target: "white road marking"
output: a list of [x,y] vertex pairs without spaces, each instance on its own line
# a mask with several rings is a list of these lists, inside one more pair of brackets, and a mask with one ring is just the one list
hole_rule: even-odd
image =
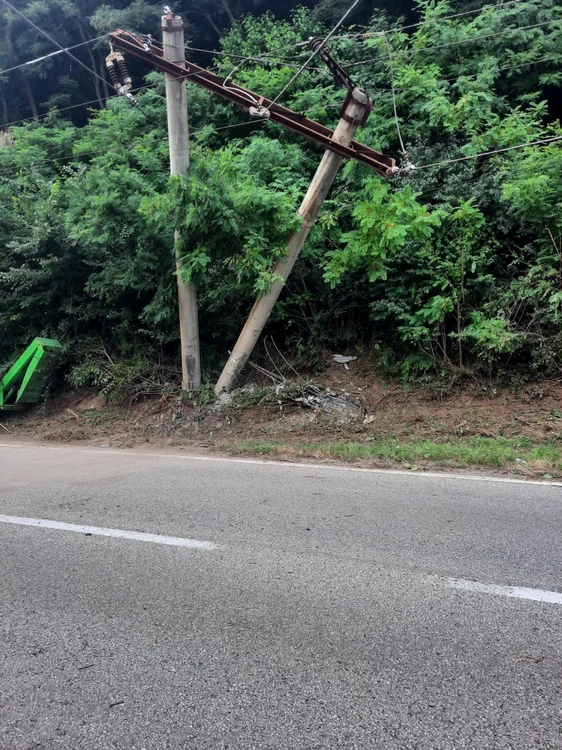
[[459,474],[444,472],[432,472],[426,471],[412,472],[407,470],[372,468],[303,462],[276,461],[274,460],[191,455],[153,452],[142,450],[131,450],[99,449],[88,447],[60,446],[47,446],[30,444],[0,443],[0,448],[19,448],[65,452],[71,451],[105,455],[128,456],[138,458],[153,458],[175,460],[252,465],[268,467],[296,468],[310,470],[356,472],[383,475],[405,476],[413,478],[446,479],[457,480],[530,485],[545,487],[562,487],[562,482],[555,481],[520,479],[511,477],[480,476],[473,474]]
[[562,604],[562,593],[558,592],[539,589],[515,586],[507,586],[488,584],[462,579],[457,579],[449,578],[447,579],[442,579],[447,587],[478,593],[502,596],[556,604]]
[[213,550],[218,546],[210,542],[186,538],[182,538],[117,529],[72,524],[44,519],[38,519],[5,515],[0,515],[0,523],[4,523],[52,529],[80,533],[84,535],[104,536],[151,543],[205,550]]

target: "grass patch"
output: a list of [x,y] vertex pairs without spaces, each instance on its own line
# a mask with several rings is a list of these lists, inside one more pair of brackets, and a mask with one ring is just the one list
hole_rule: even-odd
[[292,444],[273,441],[254,440],[238,441],[223,447],[232,454],[250,454],[274,457],[293,457],[330,458],[347,462],[372,461],[399,463],[413,470],[427,464],[437,464],[449,467],[470,467],[509,468],[521,473],[562,476],[562,444],[555,442],[536,444],[527,438],[495,438],[474,437],[463,439],[438,442],[422,439],[403,441],[387,438],[365,442],[317,443],[299,442]]

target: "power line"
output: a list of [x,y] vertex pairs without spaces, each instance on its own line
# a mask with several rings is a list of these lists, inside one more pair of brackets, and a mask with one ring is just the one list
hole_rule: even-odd
[[[18,120],[0,124],[0,128],[6,128],[46,117],[53,112],[56,114],[66,111],[99,103],[99,99],[96,99],[62,108],[57,107],[36,116],[29,117]],[[561,55],[549,56],[511,66],[497,68],[489,72],[496,73],[514,70],[531,65],[552,61],[560,61]],[[444,78],[436,79],[435,83],[448,82],[453,82],[463,78],[475,78],[482,74],[482,72],[471,74],[463,74],[450,78]],[[130,93],[136,93],[150,89],[159,85],[158,83],[154,83],[132,89]],[[394,89],[396,93],[416,90],[416,87],[399,87]],[[324,105],[319,105],[312,109],[321,109],[332,106],[339,107],[339,104],[331,105],[328,104]],[[378,92],[392,93],[392,89],[377,88]],[[105,100],[108,101],[119,97],[116,95]],[[217,70],[217,66],[207,69],[211,71]],[[186,74],[185,80],[187,80],[191,74]],[[313,68],[308,68],[311,70],[317,70]]]
[[[236,123],[229,125],[216,128],[211,128],[212,132],[218,132],[235,128],[251,124],[263,124],[269,121],[265,119],[261,119],[253,118],[253,119],[241,122],[242,123]],[[203,131],[206,128],[204,127],[192,131],[193,135]]]
[[[459,40],[438,45],[432,45],[413,50],[409,50],[395,53],[394,57],[400,57],[414,55],[420,52],[425,52],[475,41],[501,36],[518,31],[524,31],[546,26],[555,23],[560,23],[561,19],[552,19],[552,20],[522,27],[516,27],[492,34],[478,35]],[[356,66],[387,59],[385,55],[365,60],[347,63],[347,67]],[[384,32],[380,32],[380,36],[383,36]]]
[[485,156],[489,156],[514,150],[529,147],[548,144],[553,142],[562,141],[562,135],[535,141],[479,153],[474,155],[445,160],[443,161],[415,167],[415,171],[437,167],[449,164],[461,162]]
[[[61,108],[57,107],[38,115],[0,124],[0,128],[6,128],[46,117],[53,112],[56,114],[66,111],[99,103],[99,99],[96,99]],[[490,73],[496,73],[514,70],[531,65],[552,61],[559,61],[562,55],[555,55],[528,61],[511,66],[497,68]],[[451,82],[457,81],[462,78],[477,78],[482,72],[471,74],[463,74],[450,78],[444,78],[436,79],[434,83]],[[130,93],[136,93],[142,91],[148,90],[159,85],[159,83],[154,83],[132,89]],[[417,87],[394,87],[394,92],[397,93],[416,90]],[[339,104],[324,104],[311,109],[321,109],[332,106],[339,107]],[[377,88],[377,92],[392,93],[392,89]],[[197,74],[187,74],[183,77],[186,81],[191,76]],[[118,98],[118,94],[105,100],[108,101]],[[219,66],[213,66],[209,71],[216,71]],[[204,50],[211,53],[211,50]],[[315,70],[313,67],[309,70]]]
[[[35,121],[53,114],[57,115],[58,113],[82,107],[86,107],[92,104],[99,103],[99,99],[96,99],[76,104],[61,108],[55,107],[44,113],[39,114],[35,116],[20,119],[20,120],[0,124],[0,128],[6,128],[28,122]],[[159,85],[159,83],[154,83],[132,89],[130,93],[136,93],[144,91]],[[120,98],[118,94],[113,95],[115,96],[108,97],[105,102]]]
[[[562,55],[559,54],[554,56],[549,56],[517,64],[512,66],[496,68],[489,71],[482,71],[472,74],[463,74],[450,78],[441,78],[435,79],[434,83],[441,83],[445,82],[449,83],[460,80],[462,78],[476,78],[484,73],[489,72],[493,74],[518,69],[527,66],[550,61],[561,61]],[[411,86],[407,87],[401,87],[395,88],[395,92],[397,93],[409,91],[414,91],[420,87]],[[392,89],[376,87],[377,92],[391,93]]]
[[385,33],[385,42],[387,47],[389,64],[390,65],[391,87],[394,114],[397,132],[401,148],[402,153],[407,161],[408,159],[406,149],[402,138],[399,119],[397,111],[397,106],[394,79],[394,71],[393,67],[391,46]]
[[[0,124],[0,128],[6,128],[23,123],[33,121],[48,116],[52,112],[57,113],[74,109],[80,107],[84,107],[99,102],[99,99],[96,99],[62,108],[54,108],[45,113],[11,122]],[[150,84],[132,89],[130,93],[136,93],[150,89],[160,85],[158,81],[157,83]],[[199,72],[189,73],[186,72],[186,74],[178,77],[186,81],[191,77],[199,75]],[[121,97],[117,94],[107,98],[106,101],[110,101]],[[212,72],[217,70],[217,65],[207,69]]]
[[34,64],[63,53],[92,43],[99,40],[107,37],[107,33],[98,37],[66,48],[62,48],[56,51],[43,56],[11,67],[0,71],[0,76],[26,66]]
[[[77,108],[99,103],[99,99],[95,99],[88,101],[62,108],[55,108],[39,115],[21,119],[19,120],[0,124],[0,127],[5,128],[46,117],[53,112],[56,114]],[[561,60],[561,55],[549,56],[511,66],[497,68],[489,72],[496,73],[509,71],[544,62],[557,61]],[[450,83],[465,78],[476,78],[482,74],[482,71],[474,74],[463,74],[450,78],[442,78],[434,80],[437,83],[446,82]],[[139,87],[131,90],[132,93],[148,90],[159,85],[159,83],[155,83]],[[399,87],[394,89],[396,93],[408,91],[414,91],[418,87]],[[317,109],[322,109],[328,107],[340,107],[340,104],[326,104],[322,105],[318,105],[307,112]],[[377,88],[377,92],[392,93],[392,89]],[[118,98],[118,94],[109,98],[106,101]],[[217,65],[207,70],[217,70]],[[191,74],[187,74],[184,78],[187,80]]]
[[[100,151],[89,151],[64,157],[51,158],[33,162],[27,166],[31,167],[45,163],[64,161],[73,159],[77,159],[82,156],[95,155],[100,155]],[[211,132],[220,132],[252,124],[255,125],[262,125],[270,122],[265,119],[255,119],[254,119],[215,128],[211,128]],[[191,135],[196,135],[210,126],[204,126],[190,131]],[[147,89],[155,86],[159,84],[150,84],[142,88]],[[295,113],[306,115],[310,110]],[[132,141],[123,148],[128,148],[133,145]],[[167,136],[161,140],[168,141]],[[85,106],[83,104],[73,106]],[[30,120],[35,118],[27,118]],[[118,98],[116,96],[111,98]]]
[[332,38],[336,39],[366,39],[375,37],[382,34],[396,33],[414,28],[418,28],[433,23],[438,23],[443,21],[455,19],[463,16],[472,15],[499,8],[504,8],[510,5],[514,5],[526,0],[510,0],[507,2],[501,2],[491,6],[487,5],[477,9],[457,13],[447,16],[439,16],[434,18],[397,28],[388,29],[383,32],[368,32],[355,34],[343,35]]
[[[560,60],[560,54],[555,56],[545,57],[512,66],[498,68],[490,72],[494,73],[497,72],[501,72],[513,70],[530,65],[555,60]],[[444,82],[451,82],[456,81],[462,78],[470,78],[477,77],[483,73],[481,72],[473,74],[462,74],[453,78],[441,79]],[[397,89],[399,91],[410,90],[408,89]]]
[[64,52],[73,60],[92,75],[104,83],[104,85],[107,84],[107,81],[90,68],[78,58],[61,45],[46,32],[8,2],[8,0],[1,0],[7,7],[18,15],[35,29],[39,33],[49,40],[53,44],[62,52]]
[[[513,172],[502,171],[502,174],[494,173],[485,173],[464,178],[460,181],[456,183],[451,183],[441,184],[432,188],[416,190],[412,189],[420,197],[432,196],[440,192],[446,193],[455,191],[466,185],[472,185],[484,181],[488,178],[499,178],[501,182],[497,182],[491,187],[498,187],[506,176],[514,174]],[[411,188],[413,186],[409,183],[408,183]]]
[[[0,128],[6,128],[28,122],[36,121],[41,118],[47,117],[51,114],[57,115],[62,112],[99,103],[98,99],[88,101],[62,108],[54,108],[44,113],[34,116],[18,120],[0,124]],[[296,113],[306,115],[315,110],[334,107],[339,109],[340,104],[327,104],[323,105],[318,105],[301,112]],[[131,90],[131,93],[136,93],[143,92],[161,85],[158,81],[156,83],[148,84]],[[224,130],[253,122],[263,122],[254,118],[255,119],[242,123],[236,123],[230,126],[226,126],[218,128],[212,128],[213,132]],[[117,94],[106,99],[106,102],[121,98]],[[198,75],[198,73],[191,73],[181,77],[186,79],[194,75]],[[216,70],[216,66],[207,70],[211,71]],[[203,129],[199,129],[195,131],[191,131],[193,134]]]
[[[35,121],[53,114],[57,115],[58,113],[82,107],[86,107],[92,104],[99,103],[100,99],[96,99],[85,102],[82,102],[77,104],[62,108],[55,107],[44,113],[38,114],[38,115],[6,123],[1,123],[0,128],[6,128],[28,122]],[[132,89],[130,93],[135,93],[150,89],[159,85],[159,83],[155,83],[133,89]],[[115,99],[122,98],[117,94],[108,98],[104,101],[111,101]]]
[[[81,107],[86,107],[92,104],[99,103],[99,99],[96,99],[62,108],[54,108],[44,113],[38,114],[38,115],[18,120],[0,124],[0,128],[6,128],[32,121],[35,121],[48,116],[48,115],[66,111]],[[109,99],[105,100],[109,102]]]
[[[263,56],[269,56],[285,50],[296,50],[297,48],[301,48],[308,45],[308,42],[296,42],[291,44],[280,47],[274,48],[267,52],[263,53]],[[297,59],[298,55],[291,58],[293,59]]]
[[[191,51],[207,53],[212,55],[238,59],[245,61],[265,62],[285,65],[289,67],[297,68],[299,66],[295,63],[291,63],[281,58],[276,58],[268,57],[268,55],[274,53],[267,53],[260,57],[240,55],[226,52],[211,50],[186,46],[185,49]],[[324,68],[309,68],[309,70],[319,71],[323,72]]]
[[[445,160],[438,162],[415,167],[415,171],[437,167],[449,164],[456,163],[478,158],[507,152],[518,149],[542,145],[547,145],[554,142],[562,141],[562,136],[554,136],[554,137],[483,152],[474,155]],[[39,164],[66,161],[79,158],[83,156],[96,155],[101,155],[99,151],[88,151],[63,157],[51,158],[33,162],[27,166],[33,167]],[[265,124],[268,120],[259,120],[253,119],[239,123],[235,123],[217,128],[213,128],[211,132],[217,132],[231,129],[251,124]],[[443,188],[435,188],[434,190],[428,191],[423,191],[421,195],[437,192]],[[205,126],[192,131],[193,136],[194,135],[205,130]],[[126,148],[132,146],[134,142],[130,142]],[[472,179],[463,181],[465,182],[472,181]],[[163,141],[168,140],[165,137]]]
[[321,44],[317,46],[307,60],[297,71],[288,83],[283,88],[274,100],[270,103],[269,108],[280,99],[285,92],[307,67],[314,58],[324,47],[349,15],[355,8],[359,4],[360,0],[355,0],[342,17],[324,39]]
[[[223,88],[230,91],[235,91],[240,94],[256,108],[260,106],[258,100],[252,95],[245,92],[236,85],[232,79],[235,73],[241,69],[246,63],[251,61],[279,65],[296,68],[295,64],[288,63],[283,60],[278,60],[274,58],[266,59],[265,57],[257,58],[259,57],[246,56],[224,52],[217,52],[210,50],[185,46],[185,50],[190,50],[204,52],[214,55],[216,54],[240,60],[224,79],[222,83]],[[234,86],[228,86],[229,81],[233,82]],[[321,71],[318,67],[310,70]]]

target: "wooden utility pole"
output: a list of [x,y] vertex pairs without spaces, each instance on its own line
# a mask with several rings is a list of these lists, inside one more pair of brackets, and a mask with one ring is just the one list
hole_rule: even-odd
[[[231,389],[248,360],[291,271],[301,251],[312,226],[329,191],[344,157],[327,149],[299,209],[299,214],[303,220],[300,230],[294,233],[289,240],[287,256],[279,260],[272,272],[281,279],[276,281],[265,296],[257,300],[215,387],[215,394]],[[358,125],[364,122],[370,108],[370,101],[367,95],[358,88],[354,88],[332,137],[333,141],[347,146],[351,144]]]
[[[176,229],[174,233],[176,248],[176,259],[182,367],[182,389],[188,391],[199,387],[201,383],[201,370],[198,315],[197,292],[196,286],[183,280],[181,271],[182,265],[178,244],[181,233]],[[166,73],[165,77],[170,164],[170,174],[175,175],[185,175],[189,167],[189,140],[186,86],[185,80]],[[184,30],[182,19],[169,14],[162,16],[163,46],[163,58],[185,68]]]

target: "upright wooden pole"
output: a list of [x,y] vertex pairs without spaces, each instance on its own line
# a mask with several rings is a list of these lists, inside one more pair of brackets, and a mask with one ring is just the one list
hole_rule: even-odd
[[[281,279],[274,283],[266,295],[257,300],[215,387],[215,394],[231,390],[239,375],[247,362],[292,269],[330,189],[343,158],[343,157],[327,149],[299,209],[299,214],[303,220],[300,230],[293,234],[289,240],[287,256],[279,260],[272,271]],[[352,95],[333,135],[332,140],[347,146],[351,143],[359,123],[363,122],[370,103],[366,94],[362,90],[355,88]]]
[[[193,390],[201,385],[201,371],[197,295],[196,285],[183,281],[181,273],[181,258],[177,249],[180,233],[176,228],[174,235],[176,246],[176,259],[182,367],[182,390]],[[170,173],[174,175],[187,173],[189,166],[189,141],[187,99],[185,81],[165,74],[170,164]],[[163,45],[163,53],[165,59],[185,67],[185,52],[183,23],[181,18],[170,13],[162,17]]]

